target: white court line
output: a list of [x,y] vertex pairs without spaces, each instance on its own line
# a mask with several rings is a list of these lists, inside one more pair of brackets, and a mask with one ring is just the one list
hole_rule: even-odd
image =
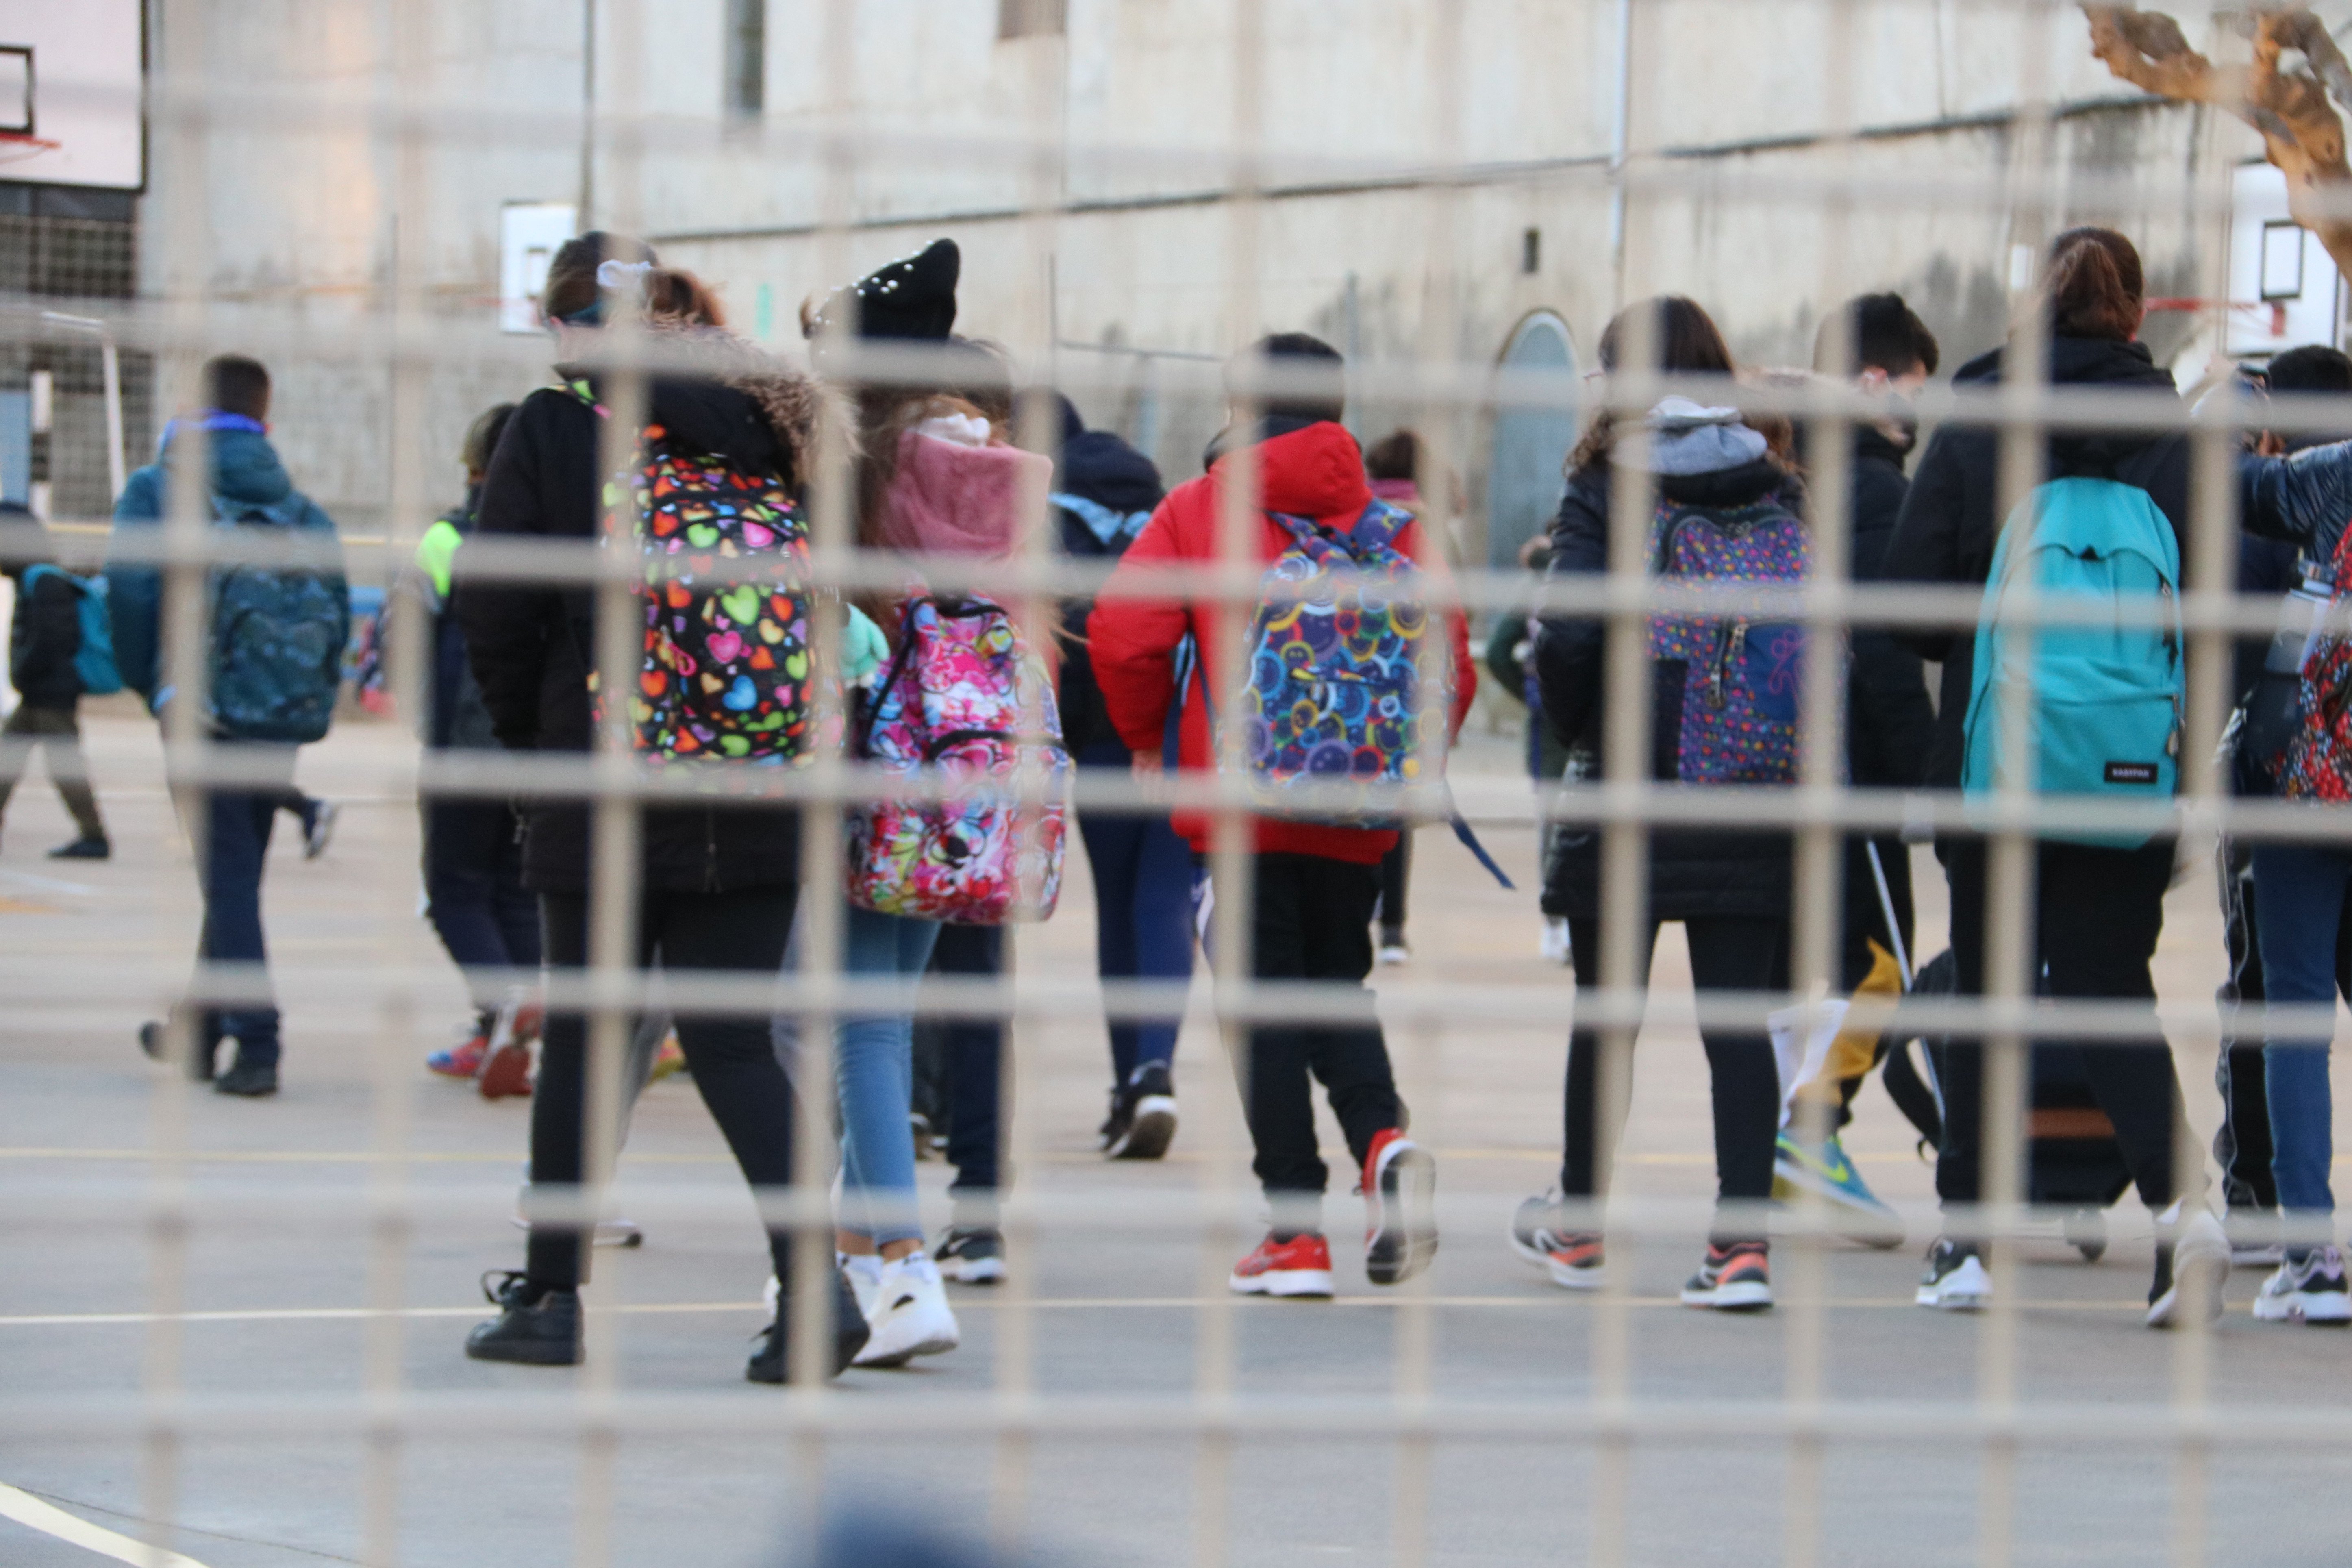
[[0,1483],[0,1515],[82,1549],[140,1568],[205,1568],[200,1562],[175,1552],[166,1551],[89,1522],[18,1489]]
[[0,869],[0,881],[41,890],[87,896],[96,894],[100,889],[95,887],[11,869]]

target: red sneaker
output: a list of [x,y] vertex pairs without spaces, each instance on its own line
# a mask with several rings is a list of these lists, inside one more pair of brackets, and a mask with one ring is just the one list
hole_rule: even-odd
[[434,1074],[465,1079],[476,1079],[488,1049],[489,1038],[486,1032],[478,1030],[460,1044],[429,1055],[425,1065]]
[[1319,1234],[1304,1234],[1282,1241],[1270,1235],[1250,1254],[1235,1266],[1228,1283],[1235,1293],[1301,1298],[1329,1298],[1334,1294],[1328,1242]]
[[511,992],[499,1016],[478,1079],[479,1091],[485,1100],[528,1096],[531,1093],[531,1045],[541,1026],[541,1006]]
[[1360,1189],[1369,1208],[1365,1243],[1367,1277],[1375,1286],[1403,1283],[1428,1267],[1438,1247],[1434,1213],[1434,1161],[1396,1128],[1377,1133],[1366,1158]]

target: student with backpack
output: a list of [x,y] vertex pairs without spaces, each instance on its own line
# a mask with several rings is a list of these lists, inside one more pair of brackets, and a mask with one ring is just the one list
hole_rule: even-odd
[[79,830],[77,838],[48,852],[52,859],[106,859],[111,851],[79,742],[77,710],[80,697],[121,689],[112,657],[105,584],[77,578],[58,567],[46,528],[29,510],[14,501],[0,501],[0,568],[16,584],[10,633],[9,678],[21,700],[0,727],[0,815],[37,751],[47,756],[50,780]]
[[[250,544],[292,546],[308,557],[279,565],[235,562],[213,567],[206,579],[205,692],[199,727],[250,782],[220,784],[181,779],[172,783],[195,850],[205,910],[198,955],[205,963],[267,965],[260,892],[272,823],[292,791],[297,748],[324,737],[331,721],[349,633],[349,595],[333,521],[295,488],[267,437],[271,384],[266,367],[250,357],[225,353],[203,366],[204,407],[166,426],[156,462],[132,472],[114,509],[114,546],[157,541],[175,487],[202,483],[216,538]],[[224,1094],[260,1098],[278,1091],[281,1020],[274,1004],[241,1002],[227,1007],[203,1005],[193,1022],[194,1054],[188,1069]],[[161,720],[179,695],[159,660],[163,574],[118,554],[108,568],[112,634],[121,677]],[[209,471],[191,474],[181,436],[193,427],[205,431]],[[166,1027],[152,1021],[140,1030],[141,1047],[152,1058],[165,1051]],[[233,1064],[215,1077],[218,1045],[230,1037],[237,1042]]]
[[[2189,442],[2179,433],[2066,430],[2062,424],[2047,441],[2045,483],[2007,521],[1998,515],[1999,434],[1990,426],[1943,426],[1924,456],[1885,557],[1888,580],[1984,585],[1986,599],[1976,633],[1906,629],[1897,635],[1923,657],[1942,661],[1942,694],[1928,773],[1930,786],[1990,795],[2011,774],[2000,744],[2008,704],[2029,703],[2040,770],[2028,785],[2046,795],[2160,803],[2175,787],[2183,642],[2158,628],[2035,627],[2036,663],[2024,668],[2014,651],[2023,632],[2005,615],[2013,584],[2032,581],[2044,592],[2177,605],[2188,508]],[[2044,837],[2036,845],[2030,918],[2042,994],[2134,1004],[2147,1013],[2143,1040],[2088,1042],[2081,1053],[2095,1099],[2108,1117],[2142,1199],[2159,1218],[2159,1240],[2146,1321],[2155,1327],[2218,1314],[2230,1252],[2219,1222],[2204,1206],[2203,1172],[2176,1173],[2173,1150],[2185,1142],[2179,1086],[2155,1015],[2151,965],[2175,856],[2172,834]],[[2173,381],[2136,338],[2146,307],[2140,257],[2124,235],[2097,227],[2069,230],[2052,242],[2041,305],[2049,325],[2048,375],[2053,385],[2173,393]],[[1981,1047],[1958,1038],[1947,1052],[1941,1081],[1946,1110],[1936,1185],[1947,1209],[1980,1201],[1983,1107]],[[1951,887],[1951,933],[1959,995],[1984,994],[1989,847],[1979,836],[1945,835],[1937,847]],[[1917,1299],[1924,1307],[1973,1310],[1990,1295],[1979,1237],[1948,1229],[1931,1247]],[[1990,386],[2004,379],[2006,351],[1996,349],[1958,371],[1955,384]]]
[[[1097,893],[1097,976],[1104,981],[1188,982],[1192,970],[1192,850],[1162,814],[1123,812],[1091,806],[1079,812],[1078,826]],[[1054,504],[1061,552],[1076,562],[1115,563],[1141,533],[1164,493],[1157,466],[1113,432],[1086,429],[1075,407],[1064,397],[1062,441]],[[1102,1153],[1113,1160],[1154,1160],[1163,1156],[1179,1125],[1171,1068],[1181,1024],[1181,1009],[1158,1017],[1115,1019],[1108,1025],[1113,1077],[1108,1113],[1097,1134]],[[1078,768],[1130,770],[1129,752],[1111,720],[1094,670],[1087,631],[1093,599],[1066,600],[1059,700],[1066,741]]]
[[[1010,785],[1034,762],[1047,779],[1067,767],[1038,649],[1006,606],[986,593],[932,594],[923,582],[925,558],[1010,559],[1021,546],[1022,499],[1050,488],[1050,460],[1012,446],[1011,374],[998,353],[952,333],[961,253],[944,239],[872,275],[816,308],[807,321],[812,334],[848,316],[860,342],[929,347],[938,366],[935,378],[863,384],[856,391],[862,450],[856,472],[858,547],[904,568],[905,590],[855,596],[887,642],[885,665],[851,723],[851,757],[919,783],[978,779]],[[842,1252],[872,1331],[857,1364],[887,1367],[955,1349],[961,1337],[936,1261],[924,1251],[911,1130],[913,995],[944,923],[991,925],[1049,911],[1059,883],[1061,809],[977,801],[942,805],[882,799],[849,812],[844,973],[900,982],[907,1005],[845,1016],[836,1026],[836,1069],[843,1124]],[[1045,735],[1028,731],[1034,715],[1044,718]]]
[[[1160,773],[1172,713],[1181,767],[1196,771],[1215,767],[1215,728],[1230,700],[1249,727],[1249,777],[1273,808],[1253,815],[1249,972],[1259,981],[1318,983],[1353,1013],[1347,1021],[1253,1026],[1241,1070],[1245,1113],[1272,1223],[1265,1239],[1236,1266],[1228,1283],[1236,1293],[1327,1298],[1333,1290],[1331,1257],[1320,1223],[1328,1172],[1317,1146],[1309,1079],[1321,1082],[1344,1133],[1368,1208],[1364,1264],[1372,1284],[1398,1284],[1425,1268],[1436,1250],[1433,1161],[1409,1138],[1372,994],[1363,984],[1373,965],[1370,930],[1382,859],[1399,837],[1393,826],[1279,806],[1286,784],[1309,781],[1308,751],[1346,746],[1360,777],[1435,777],[1443,759],[1420,754],[1424,705],[1444,700],[1444,732],[1450,742],[1465,714],[1476,683],[1463,616],[1374,614],[1358,581],[1396,584],[1392,605],[1444,596],[1451,576],[1416,521],[1372,496],[1356,443],[1344,427],[1344,367],[1339,353],[1307,333],[1280,333],[1255,343],[1234,368],[1278,373],[1285,384],[1258,401],[1228,376],[1233,405],[1260,404],[1253,424],[1229,426],[1210,448],[1207,473],[1172,490],[1119,563],[1087,625],[1095,668],[1110,717],[1144,775]],[[1218,661],[1220,605],[1169,597],[1152,578],[1155,567],[1216,562],[1227,466],[1248,447],[1261,509],[1250,540],[1274,589],[1253,616],[1248,682],[1228,700],[1209,689]],[[1443,698],[1420,687],[1424,638],[1433,629],[1444,638],[1434,661],[1446,672]],[[1184,812],[1172,824],[1205,858],[1215,830],[1210,815]],[[1292,669],[1325,674],[1261,688],[1256,674]],[[1349,700],[1381,683],[1394,693],[1379,710]],[[1356,634],[1335,637],[1331,621],[1355,616]]]
[[[1814,371],[1885,401],[1885,415],[1853,426],[1850,463],[1848,570],[1855,584],[1877,582],[1909,483],[1906,468],[1917,436],[1909,403],[1937,368],[1940,353],[1934,336],[1897,293],[1865,295],[1846,303],[1842,335],[1826,321],[1817,338]],[[1799,1089],[1776,1148],[1776,1194],[1786,1197],[1801,1189],[1823,1196],[1843,1234],[1871,1245],[1898,1245],[1904,1232],[1899,1216],[1873,1193],[1841,1143],[1853,1100],[1886,1047],[1874,1026],[1841,1029],[1817,1079]],[[1850,629],[1846,738],[1849,782],[1861,789],[1919,789],[1936,724],[1921,658],[1884,627],[1857,626]],[[1853,1000],[1855,1022],[1895,1005],[1916,961],[1909,849],[1898,833],[1850,836],[1843,847],[1839,991]],[[1808,1102],[1824,1102],[1825,1135],[1817,1144],[1807,1136]],[[1844,359],[1835,360],[1832,340],[1843,335]]]
[[[523,883],[520,817],[507,800],[469,796],[428,796],[422,801],[424,878],[428,915],[446,950],[465,975],[475,1016],[460,1043],[429,1056],[426,1068],[437,1075],[474,1081],[488,1100],[528,1091],[530,1048],[540,1028],[540,1010],[531,998],[542,953],[538,900]],[[489,462],[516,405],[501,403],[480,415],[468,429],[460,455],[468,478],[466,500],[425,530],[402,585],[417,596],[427,617],[428,669],[420,727],[427,752],[494,752],[499,748],[493,723],[469,665],[462,629],[452,609],[454,563],[461,544],[474,531]]]
[[[814,755],[807,594],[793,582],[807,558],[799,492],[823,395],[814,381],[723,331],[717,303],[691,274],[662,267],[640,242],[594,232],[566,242],[552,259],[541,302],[559,351],[558,384],[531,393],[515,410],[488,463],[475,524],[476,540],[587,542],[604,534],[607,489],[627,507],[647,579],[636,596],[646,629],[641,665],[621,672],[598,669],[595,595],[583,584],[465,580],[466,546],[457,552],[455,612],[496,738],[510,751],[578,755],[597,746],[593,689],[631,689],[635,756],[680,777],[798,765]],[[641,813],[635,940],[637,966],[771,978],[781,967],[801,880],[799,813],[782,803],[717,799],[646,805]],[[784,1193],[793,1183],[794,1100],[764,1015],[680,1011],[676,1026],[697,1087],[753,1191]],[[574,1216],[532,1216],[523,1265],[488,1292],[499,1313],[467,1337],[470,1358],[530,1364],[576,1364],[583,1353],[580,1286],[589,1264],[588,1235]],[[590,803],[570,795],[526,800],[522,880],[539,895],[548,965],[575,973],[588,963],[593,876]],[[586,1143],[588,1020],[582,1012],[548,1011],[530,1131],[531,1182],[559,1200],[577,1197]],[[643,377],[646,422],[631,471],[608,480],[601,457],[611,373],[593,361],[609,319],[634,310],[666,363]],[[829,1324],[793,1323],[793,1235],[782,1225],[766,1232],[772,1268],[782,1283],[776,1313],[744,1373],[751,1382],[782,1384],[794,1335],[818,1333],[837,1372],[865,1342],[866,1327],[836,1279]],[[738,580],[752,566],[782,574],[766,585]]]
[[[1800,741],[1795,693],[1806,647],[1803,627],[1705,616],[1651,618],[1654,776],[1679,788],[1794,784]],[[1801,584],[1811,563],[1801,485],[1737,411],[1669,397],[1648,416],[1647,464],[1657,496],[1648,550],[1653,572],[1693,583]],[[1721,831],[1654,829],[1649,837],[1646,931],[1636,937],[1644,981],[1660,924],[1683,923],[1697,991],[1782,992],[1789,984],[1790,853],[1787,834],[1748,828]],[[1780,1090],[1767,1017],[1744,1027],[1702,1026],[1712,1084],[1719,1208],[1700,1268],[1682,1289],[1685,1304],[1727,1310],[1760,1310],[1773,1302],[1761,1208],[1770,1199]],[[1558,1188],[1521,1204],[1510,1232],[1513,1247],[1566,1289],[1594,1290],[1605,1280],[1605,1238],[1584,1211],[1607,1191],[1600,1121],[1598,1032],[1584,1025],[1571,1031],[1564,1100],[1564,1155]],[[1575,776],[1601,776],[1604,627],[1598,620],[1539,619],[1534,647],[1541,702],[1554,730],[1569,743]],[[1568,490],[1551,533],[1552,576],[1607,574],[1612,489],[1624,482],[1615,416],[1602,412],[1572,453]],[[1730,378],[1735,363],[1717,327],[1697,302],[1673,295],[1628,306],[1605,329],[1599,353],[1604,370],[1629,369],[1630,338],[1648,312],[1659,369],[1675,374]],[[1547,889],[1547,907],[1564,911],[1579,986],[1595,984],[1602,972],[1600,835],[1579,827],[1565,844]]]

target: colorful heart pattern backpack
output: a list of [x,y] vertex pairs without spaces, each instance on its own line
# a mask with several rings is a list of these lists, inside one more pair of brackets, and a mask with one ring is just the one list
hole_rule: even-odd
[[[2352,640],[2337,633],[2323,633],[2314,639],[2300,663],[2301,718],[2279,774],[2279,793],[2284,798],[2334,804],[2352,802]],[[2330,572],[2336,604],[2352,585],[2352,527],[2340,536]]]
[[[724,761],[770,765],[804,765],[814,755],[811,634],[805,589],[808,547],[804,523],[781,477],[740,471],[718,459],[685,451],[657,425],[646,426],[636,468],[605,486],[604,504],[616,509],[634,496],[635,530],[644,570],[636,595],[644,613],[642,656],[628,699],[637,753],[661,762]],[[603,414],[585,384],[574,383],[572,391]]]
[[1055,909],[1063,868],[1070,757],[1064,744],[1053,683],[1002,606],[984,598],[919,595],[908,601],[902,618],[898,650],[869,697],[856,737],[860,759],[895,777],[938,791],[942,799],[888,799],[851,809],[847,823],[847,896],[858,908],[972,926],[1044,920]]

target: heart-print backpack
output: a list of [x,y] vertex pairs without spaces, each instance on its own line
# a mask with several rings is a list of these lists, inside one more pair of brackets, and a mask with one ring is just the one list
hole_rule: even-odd
[[[812,665],[805,584],[808,546],[804,523],[781,477],[743,471],[682,447],[657,424],[645,428],[637,466],[605,487],[605,506],[620,506],[624,481],[634,486],[635,531],[645,571],[635,595],[645,613],[642,655],[630,695],[632,727],[639,754],[671,762],[718,760],[775,765],[800,765],[811,758]],[[587,384],[574,381],[569,390],[604,415]],[[599,680],[591,661],[590,685],[601,709]]]
[[977,926],[1046,919],[1055,908],[1063,866],[1070,758],[1063,741],[1053,683],[1001,605],[983,598],[921,595],[905,606],[898,652],[873,689],[856,736],[858,757],[898,778],[938,789],[943,799],[888,799],[848,812],[846,893],[854,904],[880,912]]

